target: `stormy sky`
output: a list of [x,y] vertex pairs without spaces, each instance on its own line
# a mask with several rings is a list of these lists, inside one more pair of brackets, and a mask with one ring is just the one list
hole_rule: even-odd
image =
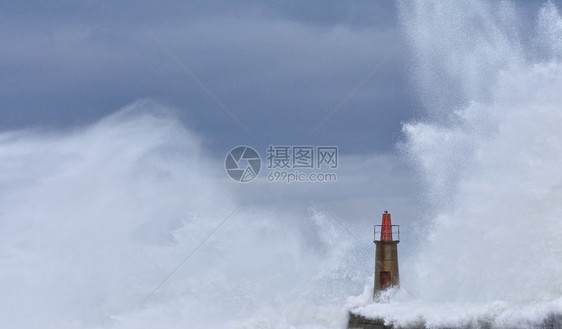
[[[336,144],[347,154],[370,152],[390,152],[401,137],[401,122],[423,118],[422,105],[407,74],[412,70],[408,46],[400,29],[395,1],[288,1],[245,1],[229,2],[207,1],[182,1],[56,2],[29,1],[25,2],[5,2],[1,5],[0,100],[0,130],[10,130],[25,127],[71,127],[92,122],[138,99],[149,98],[175,108],[187,125],[203,136],[210,149],[219,154],[237,144],[250,144],[262,148],[269,144]],[[542,1],[524,1],[516,8],[533,16]],[[197,81],[186,70],[197,77]]]
[[[205,136],[211,147],[221,152],[235,144],[320,143],[337,144],[350,153],[372,150],[388,151],[399,137],[401,120],[410,118],[418,106],[405,76],[403,48],[390,54],[403,38],[397,29],[396,10],[392,1],[342,3],[338,2],[270,2],[250,1],[231,3],[208,1],[173,2],[64,2],[47,4],[39,2],[3,3],[1,12],[2,27],[0,128],[4,130],[30,126],[70,126],[94,121],[140,98],[150,98],[177,108],[180,115],[190,127]],[[310,134],[358,84],[390,55],[390,57],[319,130]],[[217,97],[210,95],[165,51],[157,38]],[[216,98],[240,120],[250,135],[224,110]]]

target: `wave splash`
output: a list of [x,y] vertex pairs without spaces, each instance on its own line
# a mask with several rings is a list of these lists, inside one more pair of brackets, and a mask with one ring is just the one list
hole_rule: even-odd
[[4,328],[296,328],[340,328],[345,321],[344,300],[350,290],[360,290],[364,282],[364,254],[342,229],[322,212],[313,207],[297,211],[284,204],[281,212],[250,199],[176,272],[149,298],[150,292],[245,198],[224,173],[223,163],[206,155],[201,141],[173,116],[174,111],[149,101],[140,101],[93,125],[66,132],[28,131],[0,133],[0,306],[0,317]]
[[361,313],[381,315],[393,322],[403,324],[424,320],[429,327],[446,326],[461,327],[470,324],[488,323],[495,327],[526,327],[540,322],[551,313],[562,313],[562,157],[562,18],[553,3],[546,3],[539,11],[531,44],[524,42],[516,9],[508,3],[419,1],[414,3],[403,1],[400,5],[402,23],[406,33],[411,39],[415,68],[412,72],[428,114],[428,120],[407,124],[402,128],[408,139],[403,147],[425,179],[427,201],[434,210],[426,224],[430,226],[428,238],[413,267],[400,269],[406,277],[417,278],[407,287],[415,291],[415,297],[402,293],[387,305],[370,305],[363,308]]

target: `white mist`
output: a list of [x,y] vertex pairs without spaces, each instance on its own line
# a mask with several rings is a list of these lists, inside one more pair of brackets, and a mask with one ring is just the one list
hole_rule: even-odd
[[432,207],[431,219],[426,220],[430,233],[414,264],[403,264],[402,272],[417,279],[408,289],[416,291],[415,296],[403,294],[389,305],[372,305],[363,310],[366,314],[381,314],[398,323],[408,323],[424,319],[431,326],[460,326],[485,321],[498,327],[515,326],[526,328],[553,312],[562,313],[562,54],[561,50],[562,20],[554,5],[547,3],[538,14],[536,36],[531,45],[524,44],[518,32],[516,10],[507,3],[422,1],[414,3],[403,1],[400,5],[404,30],[410,37],[414,57],[412,74],[428,112],[428,120],[404,125],[407,143],[403,146],[426,180],[428,204]]

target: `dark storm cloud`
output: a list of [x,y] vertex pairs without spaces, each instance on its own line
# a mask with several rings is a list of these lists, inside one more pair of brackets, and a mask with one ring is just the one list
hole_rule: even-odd
[[[407,110],[396,102],[404,96],[405,85],[398,56],[390,61],[347,102],[345,106],[312,137],[308,134],[357,84],[369,71],[376,67],[401,39],[395,25],[393,2],[357,2],[350,4],[335,2],[266,2],[224,3],[199,1],[187,3],[120,2],[100,4],[96,2],[45,4],[41,2],[3,4],[2,54],[1,129],[11,129],[29,125],[49,125],[65,126],[95,120],[139,98],[149,97],[179,108],[189,125],[206,135],[213,146],[222,148],[234,143],[308,143],[326,141],[348,145],[353,149],[388,149],[393,134]],[[152,37],[155,33],[240,119],[254,133],[252,139],[169,57]]]
[[7,18],[24,19],[38,19],[44,22],[67,22],[93,24],[102,24],[115,27],[132,28],[172,21],[186,23],[205,19],[215,16],[245,17],[252,16],[261,16],[267,19],[289,20],[309,25],[327,26],[344,25],[355,27],[382,26],[395,25],[393,1],[387,0],[374,2],[365,0],[348,3],[337,1],[269,1],[251,0],[226,2],[222,1],[199,1],[161,1],[157,3],[152,1],[123,1],[111,2],[85,1],[79,2],[67,1],[49,2],[39,1],[15,2],[3,4],[3,13]]
[[[3,3],[0,13],[2,21],[0,63],[0,129],[13,129],[25,126],[69,126],[96,120],[139,98],[151,98],[175,107],[188,124],[205,136],[211,147],[219,152],[240,143],[262,146],[272,143],[328,143],[340,145],[345,152],[388,151],[400,136],[400,123],[411,118],[420,107],[410,87],[405,68],[407,49],[400,49],[313,136],[309,134],[367,74],[381,63],[402,40],[403,36],[397,27],[394,1],[371,1],[339,2],[311,1],[301,2],[271,1],[220,2],[212,1],[173,2],[124,1],[100,3],[92,2],[48,2]],[[153,32],[239,118],[254,136],[248,136],[221,108],[153,39]],[[539,1],[525,4],[522,10],[535,11]]]

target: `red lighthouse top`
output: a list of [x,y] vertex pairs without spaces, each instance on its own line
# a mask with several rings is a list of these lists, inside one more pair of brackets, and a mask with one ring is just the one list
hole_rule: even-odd
[[393,241],[392,233],[392,229],[391,216],[386,209],[382,215],[382,221],[381,236],[380,240],[383,241]]

